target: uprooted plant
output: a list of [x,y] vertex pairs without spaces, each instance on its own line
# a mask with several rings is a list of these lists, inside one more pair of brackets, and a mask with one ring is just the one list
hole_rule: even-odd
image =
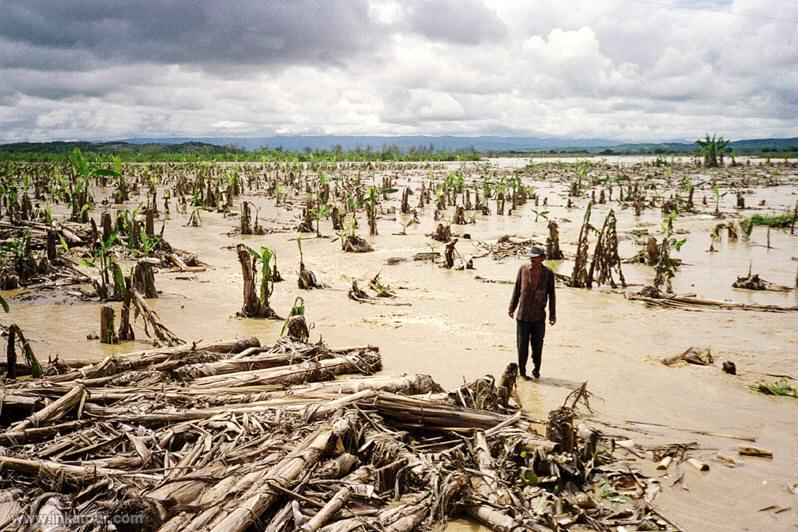
[[296,240],[300,256],[300,268],[297,281],[299,289],[325,288],[325,285],[319,281],[317,275],[312,271],[305,267],[301,237],[297,236]]

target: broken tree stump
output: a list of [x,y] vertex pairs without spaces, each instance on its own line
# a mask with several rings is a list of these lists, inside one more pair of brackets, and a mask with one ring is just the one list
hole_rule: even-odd
[[112,344],[117,343],[118,339],[114,330],[114,323],[115,313],[113,308],[108,305],[103,305],[100,310],[100,342],[106,344]]

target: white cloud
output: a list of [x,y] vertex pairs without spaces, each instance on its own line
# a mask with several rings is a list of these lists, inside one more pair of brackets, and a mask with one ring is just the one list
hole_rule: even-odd
[[[688,9],[624,0],[614,2],[497,0],[492,2],[378,0],[340,3],[319,11],[313,1],[238,2],[221,14],[206,0],[188,13],[184,0],[170,3],[168,9],[153,1],[151,13],[97,0],[93,8],[44,0],[13,0],[0,27],[0,141],[148,136],[318,134],[491,134],[614,138],[620,140],[690,139],[708,130],[733,138],[798,135],[798,2],[780,2],[778,11],[766,0],[682,4]],[[182,29],[173,36],[161,26],[178,21]]]

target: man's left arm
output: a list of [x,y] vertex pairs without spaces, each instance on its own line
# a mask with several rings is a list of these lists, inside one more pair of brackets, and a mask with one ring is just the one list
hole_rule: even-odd
[[550,271],[549,277],[547,285],[548,300],[549,312],[549,321],[552,326],[556,323],[556,305],[555,282],[555,277],[554,272]]

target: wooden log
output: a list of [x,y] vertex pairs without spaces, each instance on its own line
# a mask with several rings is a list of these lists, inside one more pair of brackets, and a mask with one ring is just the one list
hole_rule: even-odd
[[23,430],[31,426],[38,426],[45,423],[58,420],[74,408],[77,407],[86,391],[83,385],[77,384],[66,394],[57,400],[36,412],[28,418],[13,425],[8,430],[14,432]]

